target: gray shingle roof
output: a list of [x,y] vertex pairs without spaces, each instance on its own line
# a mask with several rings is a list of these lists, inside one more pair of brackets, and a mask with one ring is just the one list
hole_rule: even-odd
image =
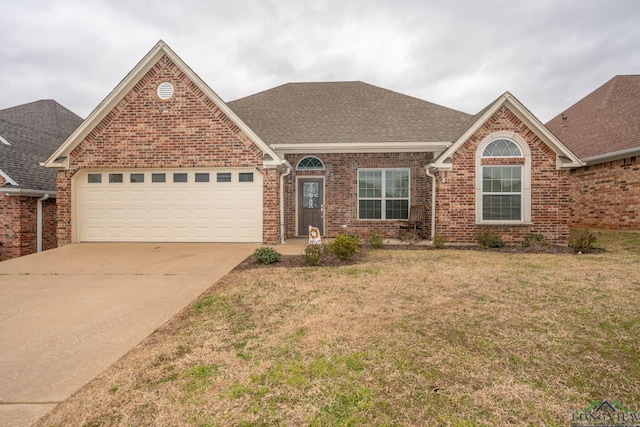
[[228,103],[234,112],[267,144],[381,142],[438,142],[453,141],[466,130],[471,115],[402,94],[361,82],[320,82],[316,83],[290,83]]
[[13,180],[17,183],[17,187],[26,190],[32,190],[55,191],[55,170],[39,166],[39,162],[43,161],[82,123],[82,119],[53,100],[42,100],[31,103],[0,110],[0,135],[12,145],[6,145],[0,142],[0,169]]
[[597,156],[640,147],[640,75],[621,75],[615,77],[575,104],[548,122],[546,126],[581,159]]

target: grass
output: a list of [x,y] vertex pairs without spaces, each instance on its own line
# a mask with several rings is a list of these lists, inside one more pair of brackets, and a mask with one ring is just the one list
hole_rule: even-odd
[[309,425],[314,426],[404,425],[482,426],[487,425],[571,425],[571,414],[597,400],[616,400],[632,411],[640,412],[640,276],[640,233],[597,233],[603,253],[584,255],[515,254],[458,250],[416,251],[372,251],[364,263],[344,267],[268,268],[232,272],[179,315],[38,423],[42,426],[180,425],[209,426]]

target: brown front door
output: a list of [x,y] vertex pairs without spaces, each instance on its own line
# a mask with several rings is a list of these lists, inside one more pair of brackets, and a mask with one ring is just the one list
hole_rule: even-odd
[[323,180],[319,178],[300,178],[298,181],[298,235],[303,236],[308,236],[309,226],[318,227],[322,236],[323,234],[323,212],[324,208],[323,187]]

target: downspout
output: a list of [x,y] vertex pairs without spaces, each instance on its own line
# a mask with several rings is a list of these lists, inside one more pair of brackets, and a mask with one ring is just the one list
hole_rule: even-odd
[[42,229],[43,225],[42,202],[47,200],[49,198],[49,194],[47,193],[42,197],[37,200],[37,252],[42,252],[42,244],[43,234]]
[[426,175],[431,178],[432,184],[432,196],[431,219],[431,241],[433,241],[435,237],[436,225],[436,176],[430,172],[430,167],[431,169],[432,164],[428,164],[425,168]]
[[280,217],[281,239],[281,243],[285,243],[285,234],[284,211],[284,178],[288,176],[292,172],[292,168],[288,161],[284,160],[281,165],[286,167],[286,172],[280,175]]

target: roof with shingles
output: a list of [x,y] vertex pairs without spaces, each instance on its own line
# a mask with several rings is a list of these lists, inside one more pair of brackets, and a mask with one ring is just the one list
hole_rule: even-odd
[[234,112],[267,144],[339,143],[452,142],[468,128],[471,115],[416,98],[361,82],[346,82],[290,83],[228,103]]
[[41,100],[27,104],[0,110],[0,134],[10,145],[0,142],[0,169],[18,185],[14,187],[8,183],[4,186],[30,190],[55,191],[55,183],[56,171],[39,165],[43,161],[65,140],[82,121],[82,119],[53,100]]
[[618,75],[549,121],[546,125],[557,137],[582,159],[614,153],[621,151],[640,147],[640,75]]

